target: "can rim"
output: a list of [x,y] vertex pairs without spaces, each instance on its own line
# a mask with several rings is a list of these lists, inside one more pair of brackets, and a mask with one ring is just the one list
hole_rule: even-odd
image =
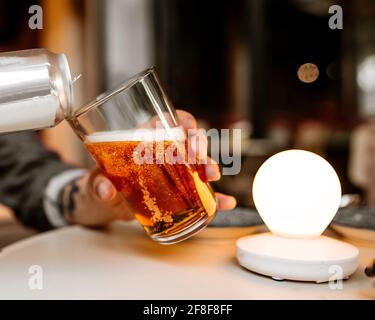
[[56,81],[56,85],[61,88],[58,90],[64,93],[64,100],[59,100],[63,108],[64,116],[69,117],[73,108],[73,90],[71,73],[68,61],[66,55],[62,53],[59,54],[57,54],[57,61],[60,70],[65,70],[65,72],[57,74],[61,81]]

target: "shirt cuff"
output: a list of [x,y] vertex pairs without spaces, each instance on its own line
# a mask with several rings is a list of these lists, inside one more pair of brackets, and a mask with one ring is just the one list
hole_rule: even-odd
[[58,202],[58,198],[60,193],[65,186],[69,183],[77,178],[84,176],[88,171],[84,169],[70,169],[63,172],[51,178],[48,183],[44,193],[43,205],[46,217],[50,224],[54,227],[62,227],[68,225],[62,214],[59,209]]

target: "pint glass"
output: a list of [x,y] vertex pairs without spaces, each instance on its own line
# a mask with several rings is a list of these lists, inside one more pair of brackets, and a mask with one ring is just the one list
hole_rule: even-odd
[[216,202],[210,185],[202,179],[204,175],[201,165],[190,163],[187,156],[188,152],[187,136],[184,129],[179,124],[174,108],[166,95],[154,70],[151,68],[135,76],[108,93],[102,94],[95,100],[77,111],[68,121],[78,135],[105,175],[111,180],[138,221],[152,239],[162,244],[169,244],[181,241],[193,235],[206,226],[214,217],[216,210]]

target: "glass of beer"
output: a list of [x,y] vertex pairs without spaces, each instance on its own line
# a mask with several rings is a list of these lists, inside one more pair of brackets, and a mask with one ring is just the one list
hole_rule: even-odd
[[68,121],[83,142],[85,146],[103,172],[107,176],[122,195],[125,202],[151,239],[163,244],[171,244],[187,239],[205,227],[214,217],[216,210],[216,201],[210,185],[204,180],[204,167],[190,160],[195,157],[190,157],[187,135],[184,128],[180,126],[173,106],[164,91],[155,70],[151,68],[138,74],[109,92],[102,94],[93,101],[76,112]]

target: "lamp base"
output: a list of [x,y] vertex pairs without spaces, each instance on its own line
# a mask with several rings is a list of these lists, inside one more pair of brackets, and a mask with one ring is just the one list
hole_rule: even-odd
[[263,275],[269,276],[276,280],[283,280],[308,281],[320,283],[329,281],[345,279],[355,272],[358,266],[358,249],[352,245],[330,238],[323,236],[311,239],[300,239],[281,237],[268,233],[262,234],[248,236],[238,239],[236,243],[237,249],[237,258],[240,265],[250,270]]

